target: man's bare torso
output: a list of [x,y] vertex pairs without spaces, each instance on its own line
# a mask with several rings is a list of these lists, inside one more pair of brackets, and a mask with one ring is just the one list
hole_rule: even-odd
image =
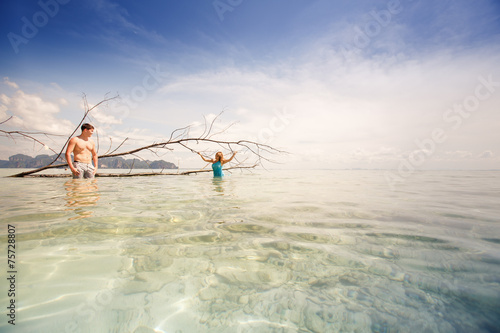
[[73,150],[74,160],[80,162],[85,163],[89,163],[89,165],[92,161],[92,151],[94,146],[94,142],[90,139],[86,140],[79,138],[81,137],[76,137],[72,139],[75,140],[75,146]]

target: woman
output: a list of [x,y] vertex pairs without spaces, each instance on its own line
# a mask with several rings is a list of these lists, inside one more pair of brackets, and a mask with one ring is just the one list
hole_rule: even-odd
[[212,164],[213,173],[214,177],[222,177],[223,175],[222,170],[222,166],[226,163],[230,162],[234,157],[236,153],[237,152],[233,152],[233,155],[228,159],[224,159],[223,154],[222,152],[217,152],[214,159],[207,159],[198,152],[198,153],[203,160]]

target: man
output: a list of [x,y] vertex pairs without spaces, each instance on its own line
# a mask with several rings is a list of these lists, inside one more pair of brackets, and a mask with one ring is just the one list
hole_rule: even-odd
[[[82,133],[78,136],[73,138],[69,141],[65,156],[69,167],[73,174],[73,179],[94,178],[98,168],[98,159],[95,144],[90,138],[94,131],[94,127],[87,123],[86,123],[81,126]],[[71,153],[73,153],[74,159],[74,164],[71,160]]]

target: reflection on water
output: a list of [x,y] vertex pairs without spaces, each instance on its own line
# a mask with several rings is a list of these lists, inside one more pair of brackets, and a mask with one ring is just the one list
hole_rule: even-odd
[[[36,183],[32,180],[17,180],[18,193],[3,193],[10,207],[3,207],[2,223],[15,223],[18,229],[19,254],[23,275],[17,288],[23,293],[19,296],[20,332],[246,332],[496,332],[500,324],[500,212],[494,195],[500,188],[499,178],[495,173],[464,175],[431,174],[412,179],[400,191],[392,192],[386,186],[384,177],[374,172],[348,172],[340,173],[271,173],[233,176],[222,179],[201,176],[122,179],[99,179],[99,187],[96,182]],[[75,217],[79,218],[78,229],[68,220]],[[458,178],[463,192],[456,194]],[[3,294],[0,305],[8,301]],[[0,332],[7,327],[0,323]]]
[[91,217],[93,213],[92,207],[96,206],[100,196],[97,181],[96,179],[90,180],[71,179],[64,184],[66,191],[66,207],[70,207],[77,215],[69,218],[69,220]]
[[224,182],[224,178],[220,177],[215,177],[212,179],[212,183],[214,186],[214,188],[213,188],[215,192],[222,193],[224,192],[224,186],[223,188]]

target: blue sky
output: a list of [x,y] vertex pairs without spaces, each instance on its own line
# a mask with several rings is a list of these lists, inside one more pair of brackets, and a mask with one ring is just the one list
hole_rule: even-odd
[[[228,0],[212,1],[126,1],[92,0],[87,1],[45,0],[39,1],[3,1],[0,5],[0,74],[0,120],[15,117],[1,128],[70,134],[82,115],[82,93],[91,104],[102,100],[106,94],[118,94],[123,98],[95,111],[92,120],[99,130],[101,140],[115,142],[129,136],[129,148],[167,138],[173,129],[191,124],[195,135],[204,116],[210,119],[224,109],[224,113],[217,125],[221,128],[237,121],[221,138],[249,138],[287,150],[292,154],[281,157],[281,167],[346,168],[440,168],[483,169],[500,168],[500,139],[497,133],[500,123],[500,2],[491,0],[467,1],[394,0],[376,1],[277,0],[273,1]],[[45,150],[23,141],[0,138],[0,159],[19,152],[34,156]],[[186,152],[175,151],[162,157],[189,167],[203,166],[198,157]],[[59,141],[48,142],[57,149]]]

